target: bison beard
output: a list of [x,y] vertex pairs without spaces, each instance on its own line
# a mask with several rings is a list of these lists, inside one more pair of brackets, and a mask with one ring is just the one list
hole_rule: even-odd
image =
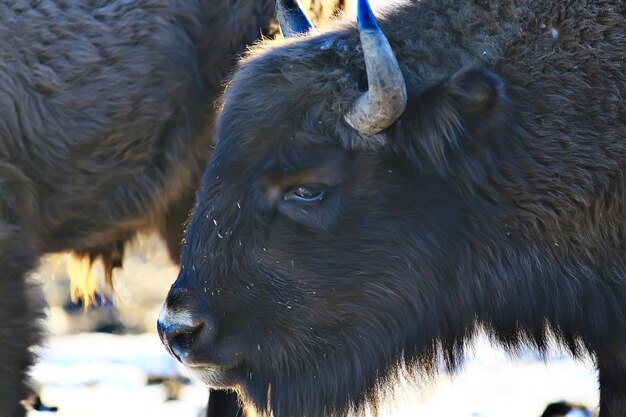
[[377,103],[365,97],[383,97],[393,76],[392,61],[373,71],[365,65],[375,51],[360,42],[378,30],[365,1],[359,1],[360,32],[351,24],[323,34],[308,34],[286,41],[265,42],[248,53],[224,93],[217,124],[218,143],[209,163],[185,237],[180,275],[170,291],[159,322],[160,335],[170,352],[212,386],[233,387],[261,412],[277,417],[338,415],[375,399],[374,392],[400,362],[435,373],[439,350],[452,369],[463,354],[464,345],[480,326],[510,350],[527,343],[546,350],[550,334],[577,355],[592,353],[599,369],[601,417],[626,416],[626,177],[626,156],[623,97],[625,93],[623,1],[510,1],[504,2],[421,0],[392,9],[381,21],[406,85],[407,100],[392,107],[405,110],[398,119],[363,120]]
[[[44,253],[70,251],[91,261],[103,259],[108,280],[114,267],[120,267],[125,244],[140,231],[157,230],[166,241],[173,260],[178,263],[183,226],[214,142],[209,127],[213,122],[213,101],[222,89],[222,83],[239,53],[262,36],[273,36],[276,32],[273,0],[197,0],[171,3],[151,0],[127,1],[46,0],[33,2],[0,1],[0,198],[0,355],[0,417],[20,417],[25,411],[19,401],[27,397],[26,374],[34,359],[30,348],[41,342],[43,307],[31,297],[26,277]],[[328,19],[344,2],[340,0],[311,0],[310,5],[320,19]]]

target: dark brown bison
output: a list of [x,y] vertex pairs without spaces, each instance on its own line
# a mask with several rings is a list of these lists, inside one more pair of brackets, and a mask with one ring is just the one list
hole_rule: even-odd
[[[390,10],[378,26],[365,0],[360,2],[358,30],[352,23],[329,32],[264,43],[247,54],[227,86],[216,126],[217,146],[210,160],[185,237],[180,275],[172,287],[159,321],[160,336],[171,353],[211,386],[234,388],[261,412],[280,417],[337,415],[365,403],[399,362],[431,373],[437,366],[438,351],[453,369],[467,341],[480,326],[510,350],[524,343],[544,349],[552,336],[577,355],[592,353],[599,371],[601,417],[626,417],[626,108],[624,1],[414,0]],[[285,24],[287,34],[309,30],[298,15]]]
[[[15,417],[25,413],[19,402],[28,395],[24,379],[33,358],[29,348],[42,340],[39,322],[43,310],[28,297],[29,284],[24,275],[35,267],[42,254],[69,250],[93,260],[103,258],[109,279],[113,268],[121,265],[125,243],[139,231],[156,230],[166,239],[173,260],[178,261],[183,222],[189,211],[212,145],[213,100],[221,92],[223,79],[246,45],[275,32],[273,0],[205,0],[171,1],[159,0],[115,1],[93,0],[1,0],[0,5],[0,216],[0,417]],[[326,19],[342,1],[324,2],[313,0],[310,8]]]

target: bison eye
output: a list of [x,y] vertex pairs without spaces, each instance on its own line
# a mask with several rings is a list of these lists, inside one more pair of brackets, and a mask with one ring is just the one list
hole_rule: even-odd
[[340,212],[339,208],[340,198],[340,191],[339,187],[319,183],[313,184],[298,185],[285,191],[282,197],[278,202],[277,206],[278,212],[295,222],[307,227],[324,231],[329,231],[334,224],[338,221]]
[[289,191],[284,195],[285,200],[297,201],[306,202],[311,202],[320,201],[324,199],[325,193],[324,187],[320,185],[300,185],[295,187]]

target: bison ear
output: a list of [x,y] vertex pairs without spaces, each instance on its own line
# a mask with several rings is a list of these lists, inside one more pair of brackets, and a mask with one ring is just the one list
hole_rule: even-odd
[[461,158],[472,158],[475,150],[498,137],[504,127],[506,110],[505,83],[496,73],[484,67],[470,67],[459,71],[450,77],[428,87],[411,96],[406,111],[389,130],[389,143],[394,152],[407,159],[415,167],[421,170],[444,173],[451,167],[457,165]]
[[456,101],[457,108],[463,113],[479,113],[484,114],[497,107],[504,97],[504,89],[505,83],[495,72],[483,67],[469,67],[454,74],[446,84],[446,88],[451,96],[451,99]]

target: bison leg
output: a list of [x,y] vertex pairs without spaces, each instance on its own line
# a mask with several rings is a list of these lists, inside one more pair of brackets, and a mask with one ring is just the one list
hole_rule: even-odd
[[603,356],[599,353],[597,358],[599,375],[600,395],[600,412],[599,417],[621,417],[626,416],[626,351],[620,355]]
[[[27,373],[34,360],[34,356],[29,349],[40,341],[41,331],[40,319],[43,315],[43,302],[33,303],[29,296],[31,292],[25,277],[27,272],[35,266],[36,257],[26,246],[24,233],[20,233],[18,227],[0,220],[0,381],[0,417],[19,417],[25,415],[25,410],[20,401],[29,396],[30,390],[27,381]],[[39,308],[35,304],[42,304]]]
[[244,415],[238,401],[237,395],[233,392],[222,390],[211,390],[208,404],[206,417],[241,417]]

